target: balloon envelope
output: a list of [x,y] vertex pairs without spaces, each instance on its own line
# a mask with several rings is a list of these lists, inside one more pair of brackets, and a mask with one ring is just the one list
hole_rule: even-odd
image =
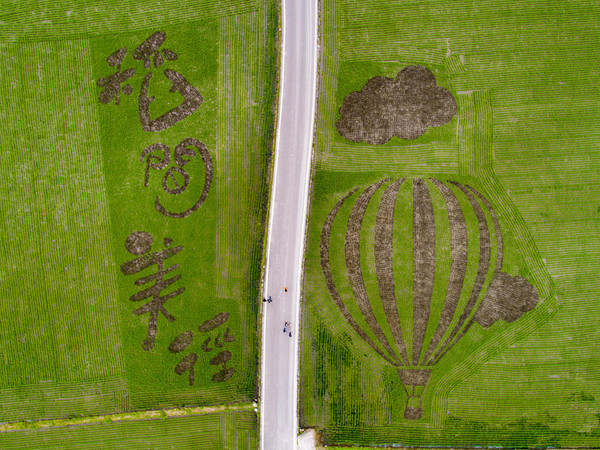
[[498,218],[492,204],[474,188],[462,183],[431,178],[381,180],[360,191],[356,189],[345,195],[329,213],[321,232],[321,266],[330,295],[345,319],[359,336],[384,360],[399,369],[399,375],[410,395],[404,417],[417,420],[422,414],[420,395],[435,364],[446,355],[475,322],[487,328],[498,320],[514,321],[537,304],[537,292],[525,279],[502,274],[503,242]]

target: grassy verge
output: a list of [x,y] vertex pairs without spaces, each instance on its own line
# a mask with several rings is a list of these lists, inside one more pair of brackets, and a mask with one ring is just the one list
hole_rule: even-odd
[[0,433],[0,441],[2,448],[9,449],[34,448],[39,449],[94,449],[99,448],[122,449],[161,449],[165,448],[182,449],[196,448],[211,449],[255,449],[258,443],[256,414],[246,411],[226,411],[197,415],[169,416],[165,413],[162,417],[149,419],[144,417],[98,423],[87,423],[63,425],[56,427],[31,430],[25,430]]
[[0,424],[0,433],[7,432],[31,430],[38,430],[48,428],[67,427],[84,425],[103,424],[125,421],[157,419],[164,419],[172,417],[179,417],[195,415],[210,414],[233,411],[251,411],[256,407],[255,403],[239,403],[228,405],[222,405],[211,407],[188,407],[146,411],[138,411],[134,412],[96,416],[85,417],[66,419],[59,419],[43,421],[36,421],[16,422]]

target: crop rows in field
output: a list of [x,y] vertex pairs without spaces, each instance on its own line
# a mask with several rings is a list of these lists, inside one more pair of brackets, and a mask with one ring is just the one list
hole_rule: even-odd
[[[19,44],[2,50],[6,66],[21,83],[15,83],[8,77],[1,77],[3,128],[14,131],[0,133],[6,180],[1,189],[2,226],[0,302],[1,348],[0,391],[3,399],[2,420],[45,417],[72,411],[93,412],[105,407],[108,411],[119,410],[111,390],[117,391],[124,383],[116,305],[117,291],[115,274],[108,261],[112,261],[106,190],[98,181],[103,179],[101,164],[87,164],[98,159],[100,146],[94,105],[87,102],[88,96],[93,96],[92,76],[89,64],[91,50],[84,40]],[[64,135],[69,135],[69,145],[59,155],[56,148],[64,148]],[[74,86],[80,86],[80,95],[66,95]],[[32,123],[45,124],[44,133],[31,127]],[[73,70],[72,60],[80,61],[79,70]],[[78,386],[76,381],[95,380]],[[80,115],[92,120],[80,120]],[[36,73],[35,77],[22,75]]]
[[[198,2],[186,2],[170,1],[161,4],[160,10],[139,7],[134,0],[118,3],[106,2],[93,8],[76,2],[65,11],[65,4],[40,3],[33,1],[25,1],[13,6],[7,6],[3,12],[8,20],[4,23],[10,24],[0,31],[0,42],[52,40],[57,38],[68,39],[98,35],[129,32],[142,29],[151,29],[186,22],[211,18],[217,18],[254,11],[258,9],[261,0],[202,0]],[[128,14],[121,13],[128,10]]]
[[[436,145],[427,144],[423,145],[416,145],[408,149],[400,148],[392,148],[384,150],[375,146],[361,145],[360,152],[345,145],[334,145],[332,153],[324,153],[318,157],[317,167],[321,170],[327,170],[339,172],[366,172],[392,170],[414,172],[412,173],[426,172],[431,165],[438,167],[438,173],[456,173],[458,166],[456,151],[457,145],[453,143],[441,143]],[[421,157],[424,151],[428,154],[425,158]],[[385,158],[381,158],[382,153],[386,154]]]
[[[175,405],[210,405],[219,404],[223,398],[233,398],[240,401],[247,400],[247,395],[232,393],[235,389],[224,383],[213,383],[213,386],[204,389],[188,390],[177,390],[162,392],[159,400],[154,392],[133,392],[129,394],[132,403],[138,410],[160,408],[169,408]],[[204,368],[196,366],[196,369],[200,375],[202,370],[210,370],[208,363]],[[239,384],[244,386],[244,379]],[[183,378],[185,379],[187,375],[186,373]]]
[[[255,217],[264,214],[265,186],[261,181],[265,179],[269,152],[269,124],[273,90],[268,91],[274,80],[271,70],[275,67],[271,56],[273,35],[267,34],[273,30],[272,18],[264,12],[238,15],[220,20],[219,85],[219,102],[217,140],[218,152],[217,171],[223,175],[217,188],[217,195],[221,206],[217,221],[217,295],[226,298],[238,298],[247,292],[248,272],[260,256],[252,243],[259,239],[265,225]],[[248,51],[241,52],[237,49],[248,47]]]
[[489,97],[489,92],[485,91],[475,91],[471,93],[458,95],[461,112],[461,119],[459,123],[459,147],[460,173],[470,175],[476,176],[481,169],[491,171],[492,169],[492,112]]
[[[594,440],[600,438],[597,432],[587,433],[587,436],[568,430],[558,430],[550,427],[543,423],[524,420],[517,420],[503,426],[478,422],[478,427],[471,427],[465,432],[464,427],[470,425],[468,421],[451,416],[446,422],[446,426],[444,430],[434,437],[429,437],[419,429],[400,429],[392,425],[384,425],[376,428],[368,427],[356,428],[345,426],[323,432],[322,437],[326,443],[336,442],[341,444],[339,448],[345,448],[344,444],[351,448],[378,448],[381,441],[394,442],[401,442],[417,446],[426,438],[430,447],[464,446],[463,442],[477,442],[483,440],[497,442],[503,442],[508,448],[516,448],[521,446],[523,441],[528,441],[535,437],[541,446],[583,447],[588,442],[591,435]],[[353,443],[359,441],[363,442],[364,447],[359,447]]]
[[260,0],[260,12],[239,15],[219,20],[219,55],[217,131],[217,171],[220,175],[216,193],[220,207],[217,213],[216,255],[215,268],[217,297],[236,299],[245,319],[240,322],[241,333],[253,344],[243,348],[241,373],[248,378],[237,382],[253,389],[255,377],[255,317],[258,283],[261,271],[262,239],[265,228],[268,165],[271,155],[276,57],[275,44],[276,10],[271,2]]
[[128,421],[100,424],[53,428],[36,431],[17,431],[0,433],[0,445],[5,450],[26,448],[45,449],[87,449],[94,450],[99,448],[122,449],[163,449],[167,448],[180,449],[200,448],[209,450],[226,449],[251,449],[257,447],[257,426],[255,413],[245,412],[223,412],[214,414],[135,421]]
[[0,409],[0,421],[4,422],[15,421],[23,421],[31,418],[46,419],[84,414],[93,415],[126,411],[130,408],[129,395],[125,381],[119,377],[112,378],[100,378],[93,381],[76,381],[57,383],[43,383],[6,388],[0,390],[3,400]]

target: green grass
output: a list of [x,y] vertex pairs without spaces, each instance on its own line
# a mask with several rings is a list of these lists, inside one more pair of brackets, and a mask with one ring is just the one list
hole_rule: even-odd
[[[324,3],[323,60],[317,128],[316,157],[305,278],[305,301],[301,388],[301,427],[318,427],[328,444],[386,445],[517,445],[594,446],[600,442],[598,371],[597,297],[599,193],[596,177],[600,166],[597,97],[598,93],[598,6],[588,1],[558,5],[552,2],[463,2],[460,6],[446,1],[406,2],[377,1],[371,3],[329,0]],[[424,393],[424,418],[416,422],[402,418],[406,396],[395,369],[385,363],[347,326],[325,287],[319,256],[320,231],[328,213],[344,194],[355,187],[365,187],[385,177],[420,176],[467,180],[491,201],[499,216],[504,239],[505,256],[501,271],[526,278],[536,287],[543,302],[512,325],[500,321],[486,330],[475,324],[451,352],[439,362]],[[334,127],[344,98],[374,76],[392,76],[411,63],[424,65],[436,75],[437,82],[451,91],[458,103],[458,114],[446,126],[429,130],[414,142],[394,138],[383,146],[351,143],[342,138]],[[350,198],[333,225],[331,243],[333,277],[342,295],[353,296],[344,274],[344,224],[360,191]],[[412,246],[395,230],[395,270],[409,275],[396,282],[396,294],[410,302]],[[372,244],[366,231],[361,246],[363,275],[373,277]],[[366,287],[376,315],[379,302],[377,282],[369,281]],[[441,296],[448,267],[436,266],[436,293]],[[374,212],[366,210],[365,228],[374,225]],[[478,233],[469,235],[470,244],[478,254]],[[435,250],[443,250],[448,238],[441,236]],[[466,278],[474,278],[476,268],[470,263]],[[402,329],[410,330],[412,318],[407,317]],[[407,268],[399,264],[403,254],[408,255]],[[427,329],[426,342],[434,331]]]
[[96,449],[100,448],[121,449],[189,449],[193,448],[212,449],[253,449],[258,445],[257,418],[253,412],[222,412],[218,413],[181,417],[176,417],[147,420],[134,420],[119,422],[51,428],[40,430],[15,431],[0,433],[0,444],[3,449]]
[[[0,189],[0,226],[3,236],[0,251],[0,421],[53,419],[190,405],[207,405],[248,401],[256,397],[258,292],[272,141],[277,53],[277,3],[270,1],[237,1],[148,4],[106,1],[93,7],[53,3],[10,6],[3,10],[0,49],[6,65],[0,77],[3,157],[0,171],[5,180]],[[152,251],[162,250],[164,237],[185,248],[165,263],[181,265],[172,274],[182,278],[162,292],[162,296],[184,286],[186,291],[164,303],[166,310],[176,318],[172,323],[159,314],[155,347],[149,352],[141,348],[148,329],[148,314],[134,315],[132,311],[148,301],[132,302],[128,298],[149,285],[134,286],[135,279],[155,273],[156,266],[137,275],[124,275],[119,266],[135,257],[125,249],[126,238],[134,231],[145,231],[155,236]],[[149,93],[157,99],[149,106],[152,119],[179,105],[182,96],[168,93],[171,84],[161,72],[166,68],[177,71],[198,89],[204,100],[196,112],[162,132],[143,131],[138,113],[138,93],[146,72],[143,62],[133,60],[133,50],[158,29],[167,35],[163,46],[179,56],[153,71]],[[185,210],[201,196],[205,171],[199,155],[187,165],[191,186],[180,196],[170,196],[162,190],[163,171],[150,169],[149,186],[144,188],[144,164],[140,162],[141,152],[151,144],[163,143],[172,150],[186,137],[203,141],[212,158],[214,172],[211,188],[204,204],[187,218],[167,218],[155,210],[155,197],[172,210]],[[99,103],[97,80],[117,71],[107,64],[106,57],[123,46],[129,49],[121,69],[136,68],[136,74],[127,81],[134,87],[132,96],[121,95],[120,105]],[[214,339],[229,327],[236,340],[222,347],[232,352],[233,378],[217,384],[211,378],[220,368],[208,363],[216,355]],[[198,354],[193,387],[188,384],[188,373],[176,375],[174,368],[190,351]],[[199,325],[224,310],[231,315],[223,327],[206,334],[198,333]],[[184,331],[195,331],[193,344],[182,353],[170,353],[169,344]],[[212,352],[205,353],[200,346],[208,336],[213,337]]]

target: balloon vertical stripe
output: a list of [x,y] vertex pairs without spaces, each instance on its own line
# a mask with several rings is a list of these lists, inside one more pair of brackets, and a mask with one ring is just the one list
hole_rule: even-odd
[[490,266],[491,248],[490,234],[484,212],[472,193],[463,185],[457,182],[451,181],[451,183],[460,189],[467,197],[472,207],[478,222],[480,242],[479,263],[475,281],[471,293],[470,297],[459,319],[450,336],[447,338],[442,347],[435,356],[434,365],[459,339],[453,339],[458,333],[475,306],[482,289]]
[[376,217],[375,228],[374,260],[382,305],[391,331],[403,363],[409,365],[405,342],[402,337],[402,333],[394,289],[393,252],[393,237],[394,211],[399,190],[405,179],[401,178],[392,183],[383,194]]
[[452,190],[438,180],[430,178],[430,181],[435,185],[442,195],[445,201],[450,225],[451,265],[449,278],[444,306],[436,329],[427,351],[422,361],[428,366],[431,362],[430,358],[448,329],[456,310],[460,297],[464,281],[468,263],[468,235],[467,231],[466,220],[458,200]]
[[[470,186],[466,186],[480,198],[488,210],[492,218],[496,232],[497,250],[497,259],[495,268],[496,276],[497,276],[501,269],[503,258],[503,240],[498,218],[496,213],[492,206],[486,198],[476,190]],[[455,340],[455,343],[462,338],[477,319],[477,314],[481,313],[483,309],[479,309],[476,315],[472,317],[467,325],[461,333]],[[445,352],[438,357],[438,361],[445,353]]]
[[478,196],[479,199],[484,203],[490,214],[494,223],[495,230],[496,234],[497,246],[497,260],[495,270],[500,271],[503,263],[503,239],[498,217],[493,207],[489,201],[480,193],[472,187],[468,186],[469,189]]
[[398,366],[397,362],[393,361],[381,350],[377,346],[366,334],[351,315],[344,303],[335,285],[331,271],[329,253],[331,228],[337,214],[344,203],[358,189],[354,189],[341,199],[332,210],[327,217],[322,229],[320,246],[321,266],[324,276],[327,288],[332,298],[339,309],[343,316],[361,338],[378,354],[387,362],[394,366]]
[[400,364],[400,360],[396,353],[392,348],[376,319],[371,306],[363,279],[360,257],[360,235],[363,219],[368,205],[373,195],[386,180],[383,180],[368,187],[361,195],[352,209],[348,222],[347,229],[345,247],[345,252],[347,275],[357,303],[365,320],[374,334],[379,340],[382,345],[395,360]]
[[432,295],[433,295],[435,270],[435,226],[433,206],[430,194],[426,184],[422,179],[414,179],[413,184],[413,225],[414,247],[414,288],[413,311],[413,365],[418,365],[421,351],[429,319]]

